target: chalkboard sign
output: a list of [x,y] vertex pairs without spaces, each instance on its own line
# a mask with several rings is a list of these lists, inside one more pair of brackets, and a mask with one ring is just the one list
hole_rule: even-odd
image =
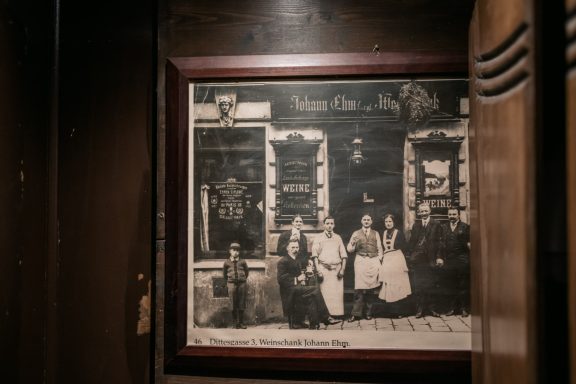
[[276,201],[275,222],[280,223],[289,223],[294,215],[300,215],[306,224],[315,224],[317,220],[317,211],[316,156],[320,142],[296,137],[295,139],[271,141],[276,153]]
[[258,205],[262,200],[262,185],[258,182],[237,182],[233,179],[226,182],[209,182],[208,205],[210,231],[209,238],[210,250],[220,249],[227,250],[227,246],[232,242],[239,242],[244,251],[253,251],[262,243],[262,213]]
[[291,157],[285,157],[281,159],[280,167],[281,173],[281,202],[283,214],[292,216],[297,214],[312,215],[312,172],[313,162],[311,158]]

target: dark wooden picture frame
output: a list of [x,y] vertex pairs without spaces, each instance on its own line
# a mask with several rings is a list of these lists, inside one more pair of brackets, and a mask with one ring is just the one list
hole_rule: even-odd
[[208,347],[187,346],[187,275],[188,150],[188,120],[189,86],[190,82],[262,80],[360,78],[401,76],[408,78],[415,76],[454,76],[467,77],[467,57],[458,54],[410,53],[395,52],[379,54],[323,54],[223,57],[170,58],[166,67],[167,110],[166,119],[166,236],[164,285],[165,291],[163,316],[164,320],[164,368],[166,373],[197,375],[227,376],[234,372],[237,377],[249,377],[257,372],[259,377],[276,375],[280,372],[318,372],[350,374],[359,373],[393,373],[401,375],[427,374],[452,372],[458,375],[467,375],[470,371],[471,351],[389,350],[367,350],[277,349],[272,355],[269,348]]

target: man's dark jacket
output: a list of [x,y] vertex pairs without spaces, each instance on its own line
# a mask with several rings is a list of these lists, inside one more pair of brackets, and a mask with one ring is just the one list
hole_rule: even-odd
[[294,294],[296,290],[295,278],[301,274],[300,264],[289,256],[284,256],[279,259],[277,266],[277,278],[280,288],[280,294],[282,302],[283,312],[285,316],[290,316],[292,311],[294,298]]
[[442,252],[441,242],[442,238],[442,231],[441,224],[430,217],[427,227],[423,227],[422,220],[416,221],[413,225],[408,246],[409,263],[412,267],[435,266],[437,259],[444,259]]
[[450,223],[446,223],[442,225],[443,233],[443,249],[442,253],[444,254],[446,265],[448,267],[467,266],[469,262],[469,251],[468,244],[470,240],[470,232],[469,225],[460,221],[459,220],[454,231],[451,230]]
[[[306,236],[300,231],[299,246],[299,251],[296,259],[300,265],[300,269],[304,269],[308,263],[308,245]],[[289,230],[284,232],[279,236],[277,248],[277,254],[281,256],[288,256],[287,247],[290,241],[290,238],[292,234],[292,230]]]

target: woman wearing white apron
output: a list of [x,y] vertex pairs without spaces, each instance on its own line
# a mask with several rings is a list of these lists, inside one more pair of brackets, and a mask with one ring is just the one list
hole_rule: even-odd
[[383,238],[382,242],[384,253],[378,276],[378,280],[383,283],[378,297],[388,303],[395,303],[407,297],[412,293],[410,283],[407,264],[402,250],[406,244],[405,238],[401,231],[395,228],[394,216],[388,213],[384,218],[385,229],[383,233]]

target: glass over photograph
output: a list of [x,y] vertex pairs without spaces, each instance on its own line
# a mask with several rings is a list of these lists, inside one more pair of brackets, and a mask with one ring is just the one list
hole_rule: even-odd
[[197,83],[189,85],[188,158],[188,268],[187,345],[203,346],[276,348],[469,350],[471,342],[470,291],[470,206],[468,134],[468,81],[463,79],[397,79],[387,80],[209,83]]

